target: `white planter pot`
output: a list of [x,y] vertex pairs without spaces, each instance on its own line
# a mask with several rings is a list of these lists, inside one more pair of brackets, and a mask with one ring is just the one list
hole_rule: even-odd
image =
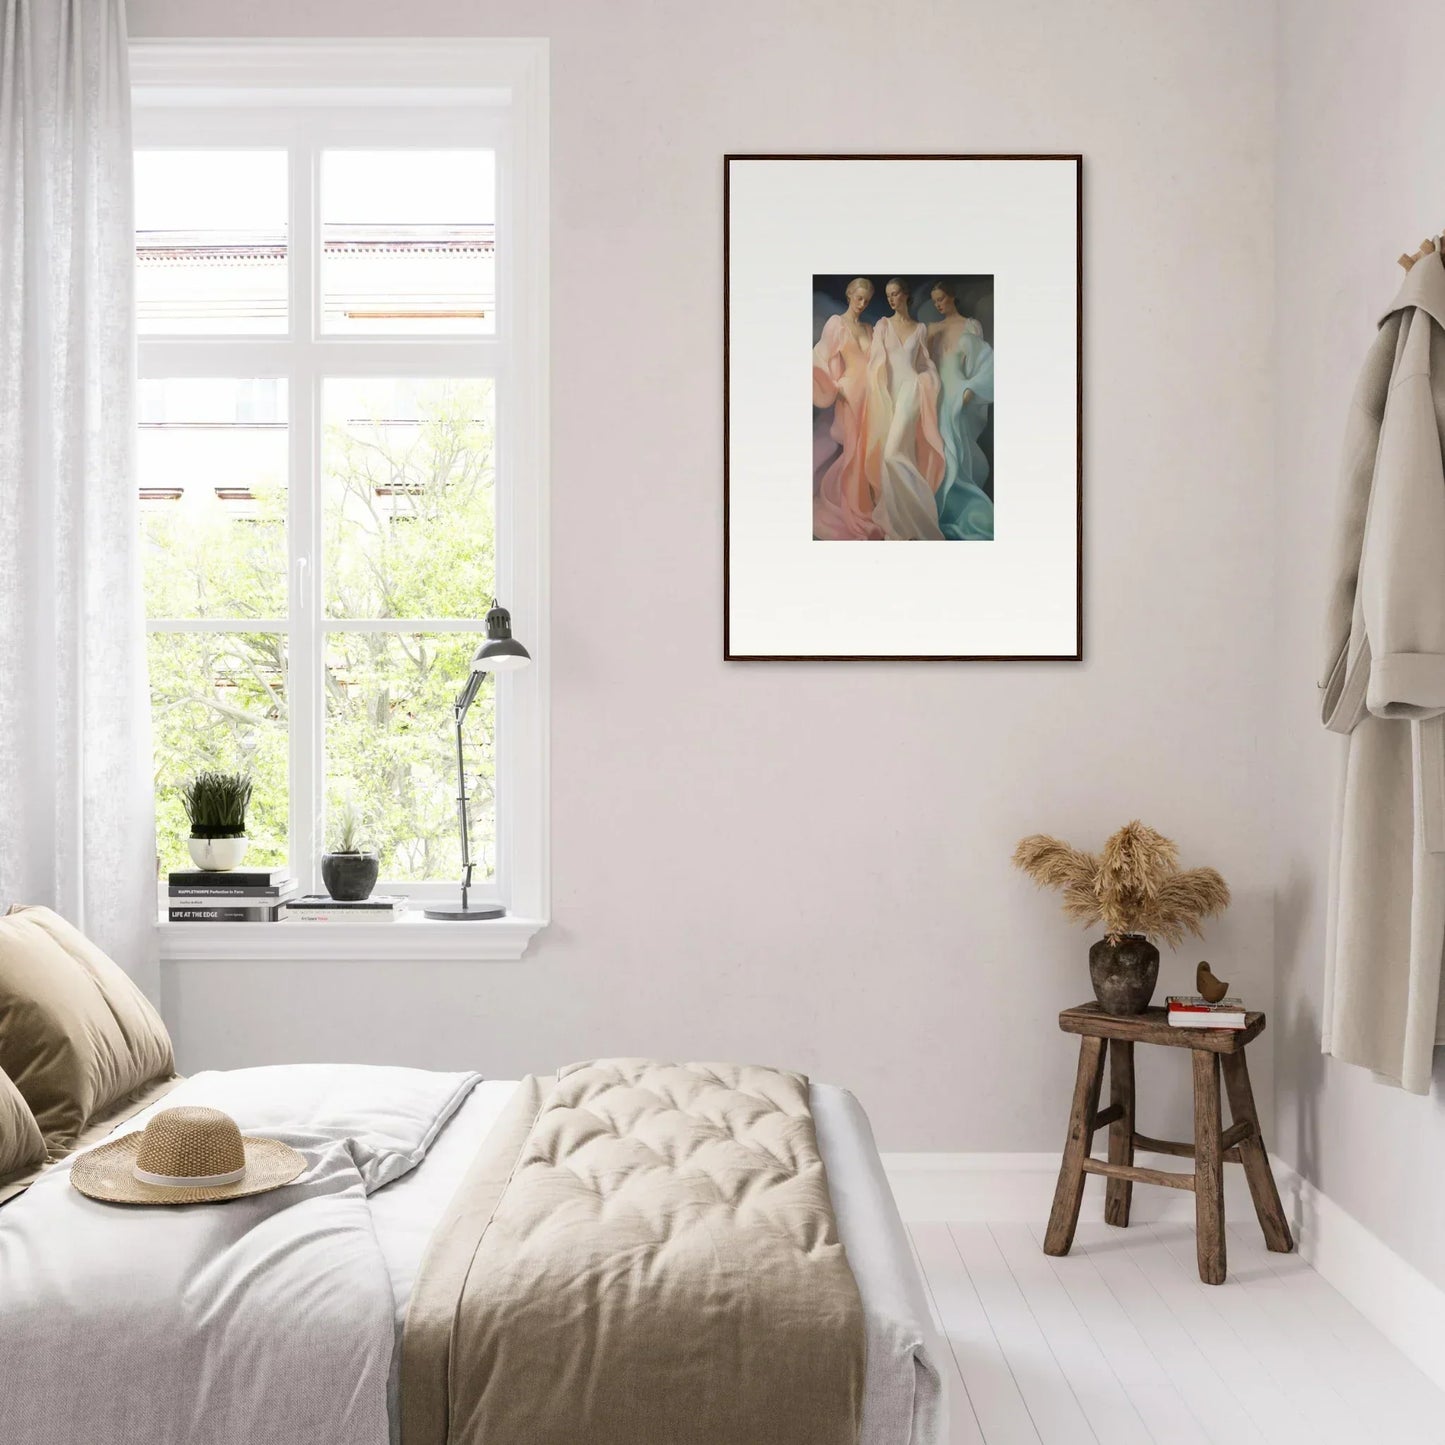
[[197,867],[204,870],[221,872],[237,868],[245,857],[249,840],[244,837],[234,837],[207,839],[191,837],[188,841],[189,852]]

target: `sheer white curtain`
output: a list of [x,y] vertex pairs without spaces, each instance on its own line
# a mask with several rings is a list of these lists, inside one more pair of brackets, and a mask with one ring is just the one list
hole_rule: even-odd
[[134,461],[133,198],[124,0],[1,0],[4,33],[0,33],[0,902],[47,903],[91,935],[151,993],[156,992],[153,806]]

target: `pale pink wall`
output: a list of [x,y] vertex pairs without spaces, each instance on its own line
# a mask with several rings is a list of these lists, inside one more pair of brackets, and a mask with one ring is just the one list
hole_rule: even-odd
[[1279,998],[1277,1053],[1277,1150],[1384,1241],[1445,1288],[1445,1147],[1445,1065],[1438,1054],[1434,1093],[1422,1099],[1381,1084],[1365,1071],[1322,1058],[1319,1048],[1328,850],[1343,741],[1320,728],[1316,691],[1326,564],[1346,408],[1365,349],[1402,276],[1394,258],[1445,226],[1445,150],[1439,135],[1440,55],[1445,52],[1445,10],[1420,0],[1386,7],[1363,0],[1287,0],[1280,12],[1277,287],[1278,344],[1277,679],[1276,693]]
[[[1090,843],[1137,814],[1178,837],[1188,860],[1217,864],[1236,888],[1236,908],[1209,936],[1206,954],[1254,1000],[1269,1002],[1272,914],[1266,831],[1270,733],[1262,723],[1270,654],[1272,32],[1268,7],[1230,3],[987,3],[735,0],[725,6],[568,0],[522,6],[457,0],[129,0],[135,36],[536,34],[551,37],[553,108],[553,926],[523,963],[430,966],[182,963],[166,969],[166,1002],[186,1068],[292,1058],[399,1059],[514,1073],[604,1051],[776,1061],[855,1088],[887,1149],[1057,1149],[1074,1066],[1054,1013],[1087,995],[1085,939],[1006,865],[1015,838],[1042,827]],[[721,155],[767,151],[1080,151],[1086,156],[1086,657],[1082,665],[723,665],[721,656]],[[1156,1133],[1183,1122],[1179,1060],[1144,1061]],[[1164,988],[1192,979],[1197,946],[1166,962]]]

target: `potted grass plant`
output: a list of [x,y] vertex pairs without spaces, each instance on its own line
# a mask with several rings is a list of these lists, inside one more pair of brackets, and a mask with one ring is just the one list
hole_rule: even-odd
[[321,871],[324,884],[330,897],[338,901],[361,902],[369,897],[377,882],[379,871],[379,855],[364,845],[361,835],[361,820],[354,806],[346,802],[339,811],[333,835],[331,851],[322,855]]
[[252,780],[248,774],[204,771],[193,776],[182,788],[182,802],[191,825],[188,847],[196,867],[209,871],[225,871],[236,868],[243,860],[249,843],[245,835],[246,811],[252,796]]
[[1090,975],[1099,1004],[1108,1012],[1120,1015],[1141,1014],[1148,1006],[1158,978],[1159,952],[1152,939],[1159,938],[1177,948],[1187,932],[1200,936],[1202,920],[1227,908],[1231,896],[1224,878],[1212,868],[1179,869],[1177,844],[1135,819],[1110,837],[1098,854],[1077,849],[1056,838],[1038,833],[1019,841],[1012,862],[1040,885],[1061,891],[1066,915],[1087,927],[1102,923],[1106,934],[1090,946]]

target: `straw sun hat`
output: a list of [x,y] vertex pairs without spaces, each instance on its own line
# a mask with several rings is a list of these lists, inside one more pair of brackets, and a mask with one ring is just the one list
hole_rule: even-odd
[[253,1195],[281,1187],[295,1180],[307,1166],[304,1155],[278,1140],[242,1135],[232,1118],[219,1110],[185,1105],[157,1112],[141,1132],[132,1132],[78,1157],[71,1168],[70,1181],[81,1193],[98,1200],[132,1204],[186,1204],[226,1200]]

